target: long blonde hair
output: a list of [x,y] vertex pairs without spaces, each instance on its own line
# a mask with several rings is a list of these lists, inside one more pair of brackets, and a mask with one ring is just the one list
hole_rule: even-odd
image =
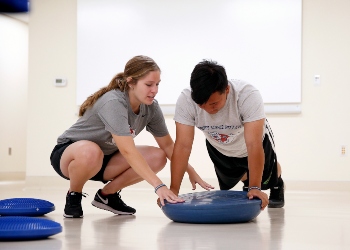
[[[141,56],[136,56],[129,60],[126,64],[123,72],[117,74],[110,82],[108,86],[102,88],[87,98],[84,102],[80,107],[79,112],[79,116],[83,116],[86,110],[94,105],[97,100],[104,94],[109,91],[114,89],[118,89],[122,91],[128,91],[129,87],[129,84],[136,84],[138,80],[147,74],[151,71],[160,71],[159,67],[154,60],[149,57],[140,55]],[[132,80],[128,82],[126,78],[131,78]]]

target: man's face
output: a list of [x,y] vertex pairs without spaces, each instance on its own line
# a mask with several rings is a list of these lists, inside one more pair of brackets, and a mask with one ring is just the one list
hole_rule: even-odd
[[217,92],[213,93],[209,98],[207,102],[201,105],[198,105],[200,108],[204,110],[210,114],[216,114],[219,110],[223,108],[226,102],[227,96],[229,92],[229,85],[223,93],[221,93]]

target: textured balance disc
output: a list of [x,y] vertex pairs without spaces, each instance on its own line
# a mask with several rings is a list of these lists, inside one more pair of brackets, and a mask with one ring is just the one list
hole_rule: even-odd
[[41,239],[46,238],[55,234],[62,232],[62,226],[58,223],[48,219],[32,217],[16,216],[11,216],[9,217],[0,217],[0,240],[4,241],[17,240],[28,240]]
[[55,210],[55,208],[54,204],[48,201],[40,199],[32,198],[10,198],[12,199],[8,199],[0,200],[0,215],[3,216],[40,216]]
[[216,191],[208,191],[184,194],[178,196],[186,201],[183,203],[177,203],[175,204],[167,203],[162,208],[163,213],[170,219],[176,222],[189,223],[204,223],[208,224],[235,223],[247,222],[257,217],[261,211],[261,200],[257,199],[249,200],[247,197],[247,192],[241,191],[220,190]]
[[21,13],[30,11],[29,10],[29,0],[1,0],[0,3],[0,12]]

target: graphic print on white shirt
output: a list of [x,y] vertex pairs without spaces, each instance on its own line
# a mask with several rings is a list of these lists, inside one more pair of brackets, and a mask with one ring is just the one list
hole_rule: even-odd
[[221,134],[221,133],[214,131],[216,132],[208,132],[209,135],[215,140],[219,143],[226,144],[230,144],[228,143],[232,142],[233,138],[234,138],[234,134],[230,133],[229,135],[225,134]]

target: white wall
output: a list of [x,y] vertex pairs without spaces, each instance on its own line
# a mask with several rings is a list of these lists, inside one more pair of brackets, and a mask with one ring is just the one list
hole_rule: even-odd
[[[75,90],[76,68],[76,1],[66,0],[62,1],[50,0],[36,0],[31,2],[31,8],[29,26],[29,67],[28,110],[27,159],[26,172],[27,176],[37,176],[56,175],[50,164],[49,157],[54,145],[55,145],[57,136],[61,133],[76,120]],[[63,88],[53,87],[54,79],[59,76],[68,78],[68,82],[67,86]]]
[[13,177],[24,177],[26,161],[26,127],[27,117],[26,113],[27,107],[28,63],[28,24],[8,16],[0,14],[0,118],[1,122],[0,129],[0,180],[5,178],[5,174],[8,178]]
[[[350,105],[350,81],[347,75],[350,71],[350,31],[349,27],[350,19],[350,0],[303,0],[302,98],[302,113],[291,115],[267,115],[274,131],[277,147],[278,156],[283,168],[284,180],[344,181],[350,181],[350,156],[340,157],[340,145],[344,144],[350,147],[350,118],[348,109]],[[27,143],[26,148],[27,153],[26,170],[27,177],[38,176],[56,176],[50,165],[49,156],[58,136],[76,120],[77,108],[75,104],[76,92],[76,0],[32,0],[29,27],[29,73]],[[197,132],[191,163],[203,177],[214,177],[214,173],[203,143],[203,136]],[[60,88],[52,86],[52,80],[59,75],[68,78],[68,87]],[[145,132],[135,140],[140,144],[154,144],[153,139]],[[316,87],[313,83],[313,77],[316,73],[321,75],[321,85]],[[171,117],[165,117],[173,136],[175,134],[174,125]],[[168,167],[159,175],[163,177],[170,177]],[[24,166],[13,166],[14,170]],[[1,130],[6,128],[2,121]]]

